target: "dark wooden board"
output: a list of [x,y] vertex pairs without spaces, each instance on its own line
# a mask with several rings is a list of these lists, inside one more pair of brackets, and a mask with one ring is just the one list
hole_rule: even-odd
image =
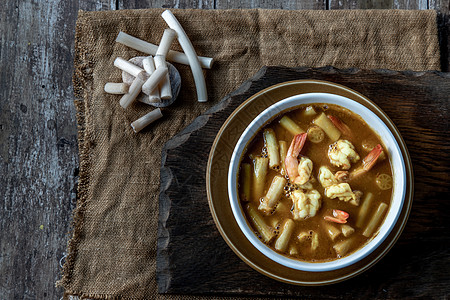
[[[265,67],[237,90],[200,117],[166,144],[162,156],[157,275],[159,293],[169,293],[208,294],[213,293],[255,295],[292,295],[308,297],[336,298],[361,297],[367,298],[442,297],[450,294],[450,277],[448,273],[450,266],[450,204],[448,200],[450,161],[449,119],[450,103],[450,73],[432,73],[396,72],[387,70],[365,71],[353,69],[338,70],[331,67],[318,69],[292,69],[280,67]],[[269,86],[284,81],[309,78],[331,81],[345,85],[367,96],[379,105],[396,124],[405,140],[413,162],[415,178],[415,190],[413,208],[407,225],[397,244],[381,261],[368,271],[345,282],[324,287],[309,287],[293,286],[275,281],[256,272],[239,259],[226,244],[216,228],[210,213],[206,196],[205,173],[210,147],[220,127],[233,110],[251,95]]]

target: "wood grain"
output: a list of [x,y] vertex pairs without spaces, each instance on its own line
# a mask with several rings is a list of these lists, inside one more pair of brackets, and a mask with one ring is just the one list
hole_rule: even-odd
[[215,0],[175,0],[171,1],[165,0],[118,0],[118,9],[128,9],[151,8],[158,8],[156,7],[168,8],[183,9],[188,8],[207,9],[211,9],[215,8]]
[[347,0],[329,0],[329,5],[330,9],[428,9],[428,0],[418,0],[414,1],[406,0],[380,0],[382,1],[374,0],[369,1]]
[[[385,71],[338,70],[331,67],[318,69],[293,69],[278,67],[270,67],[262,70],[237,90],[195,121],[182,132],[169,141],[163,150],[161,174],[160,215],[158,247],[157,276],[159,291],[165,293],[189,293],[202,294],[217,293],[247,295],[259,295],[296,296],[344,299],[356,295],[363,298],[409,298],[414,297],[437,298],[450,294],[449,280],[446,274],[450,260],[450,227],[447,221],[450,216],[450,203],[446,200],[449,192],[450,142],[447,137],[450,124],[447,116],[450,109],[450,75],[446,73],[422,73]],[[376,265],[366,272],[346,282],[324,287],[301,287],[284,284],[265,277],[251,269],[234,254],[225,243],[216,229],[208,208],[205,183],[206,163],[211,145],[220,127],[233,110],[252,94],[276,83],[295,79],[319,79],[343,84],[367,96],[383,109],[399,129],[406,143],[412,159],[415,179],[415,190],[413,206],[407,226],[394,248]],[[185,153],[190,153],[188,160]]]
[[309,1],[291,0],[274,1],[266,0],[251,0],[247,1],[233,0],[216,0],[216,9],[225,9],[240,8],[244,9],[251,8],[266,8],[295,10],[302,9],[326,9],[326,0],[313,0]]
[[429,2],[428,8],[430,9],[434,9],[439,11],[442,13],[446,13],[446,14],[450,13],[450,1],[446,0],[431,0],[427,1]]
[[63,292],[55,287],[55,281],[60,278],[59,262],[65,253],[72,211],[75,205],[78,162],[75,115],[73,103],[72,79],[74,28],[78,9],[110,9],[108,1],[37,1],[7,0],[2,2],[0,22],[1,42],[0,81],[0,193],[2,200],[0,212],[0,299],[59,299]]

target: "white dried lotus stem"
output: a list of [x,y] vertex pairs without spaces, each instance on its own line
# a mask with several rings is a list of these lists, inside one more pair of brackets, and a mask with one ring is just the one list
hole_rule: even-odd
[[152,56],[148,56],[144,58],[143,61],[142,60],[144,70],[150,75],[154,72],[156,68],[155,65],[154,60]]
[[[145,58],[142,60],[144,70],[146,71],[148,75],[150,75],[156,70],[154,60],[152,56],[149,56]],[[159,88],[155,88],[154,90],[149,93],[149,102],[152,103],[156,103],[161,102]]]
[[142,92],[148,95],[160,84],[165,77],[168,72],[168,68],[166,67],[161,67],[156,69],[142,86]]
[[168,25],[168,26],[176,31],[178,40],[182,48],[188,59],[191,70],[193,74],[194,80],[196,86],[198,101],[201,102],[207,102],[207,93],[205,80],[198,57],[192,44],[181,25],[170,10],[166,10],[161,15]]
[[111,94],[124,94],[128,93],[129,87],[129,85],[125,83],[110,83],[110,82],[105,84],[104,89],[105,92]]
[[[160,88],[160,98],[165,100],[173,98],[172,97],[172,92],[169,74],[167,73],[164,78],[161,82],[159,86]],[[167,68],[167,64],[164,58],[164,56],[160,55],[156,55],[154,58],[156,69],[161,68]]]
[[120,57],[117,57],[114,62],[114,66],[128,73],[134,77],[139,77],[143,80],[145,80],[146,79],[144,74],[145,72],[143,69],[128,61]]
[[156,56],[160,55],[166,57],[168,53],[170,47],[173,41],[176,37],[177,35],[174,29],[165,29],[159,45],[155,56]]
[[[159,46],[147,42],[120,31],[115,41],[131,48],[150,55],[155,55]],[[185,53],[176,51],[170,50],[167,54],[167,60],[178,63],[182,64],[189,65],[189,61]],[[203,57],[199,56],[198,58],[202,67],[207,69],[211,69],[213,63],[213,59],[208,57]]]
[[135,121],[131,123],[131,126],[136,133],[140,131],[144,128],[150,124],[163,116],[160,109],[158,108],[154,110]]
[[127,94],[123,95],[121,99],[120,100],[119,104],[125,109],[134,102],[137,97],[141,91],[144,82],[140,77],[136,77],[131,85]]

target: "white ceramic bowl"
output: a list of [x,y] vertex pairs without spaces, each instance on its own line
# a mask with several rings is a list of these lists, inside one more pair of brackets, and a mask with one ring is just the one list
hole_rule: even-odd
[[[245,130],[238,141],[233,152],[228,173],[228,193],[231,206],[234,217],[245,236],[260,252],[272,260],[287,267],[298,270],[314,272],[330,271],[346,267],[359,261],[376,249],[386,238],[394,227],[402,210],[406,192],[406,169],[403,156],[395,138],[383,121],[369,109],[355,101],[338,95],[322,93],[310,93],[293,96],[280,101],[270,106],[256,117]],[[302,104],[311,104],[318,103],[336,104],[346,108],[361,116],[370,127],[379,135],[387,149],[390,159],[393,172],[393,194],[390,206],[386,218],[378,232],[364,247],[345,257],[328,262],[318,263],[309,263],[289,258],[274,251],[267,246],[256,236],[248,223],[241,207],[238,195],[237,176],[241,159],[247,145],[262,127],[282,112],[291,110]]]

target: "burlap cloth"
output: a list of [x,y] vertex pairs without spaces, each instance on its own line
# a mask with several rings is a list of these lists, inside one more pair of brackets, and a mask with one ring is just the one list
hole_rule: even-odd
[[[182,77],[182,89],[176,104],[163,110],[164,118],[138,134],[133,133],[130,123],[153,108],[142,104],[123,110],[118,103],[120,96],[104,94],[103,87],[106,82],[120,82],[120,72],[112,65],[117,56],[128,58],[141,54],[114,41],[120,30],[158,45],[166,24],[160,16],[162,9],[99,12],[79,12],[76,28],[74,90],[79,126],[80,173],[78,188],[77,208],[74,213],[74,228],[62,277],[58,284],[64,287],[66,296],[71,295],[94,298],[142,299],[175,297],[158,295],[155,277],[160,157],[163,144],[198,116],[240,85],[264,65],[305,66],[317,67],[331,65],[340,68],[355,67],[369,69],[419,70],[440,69],[436,17],[435,11],[294,11],[272,10],[173,10],[200,55],[214,57],[215,63],[212,70],[205,70],[209,99],[209,103],[197,103],[190,67],[177,65]],[[173,48],[181,50],[177,42]]]

